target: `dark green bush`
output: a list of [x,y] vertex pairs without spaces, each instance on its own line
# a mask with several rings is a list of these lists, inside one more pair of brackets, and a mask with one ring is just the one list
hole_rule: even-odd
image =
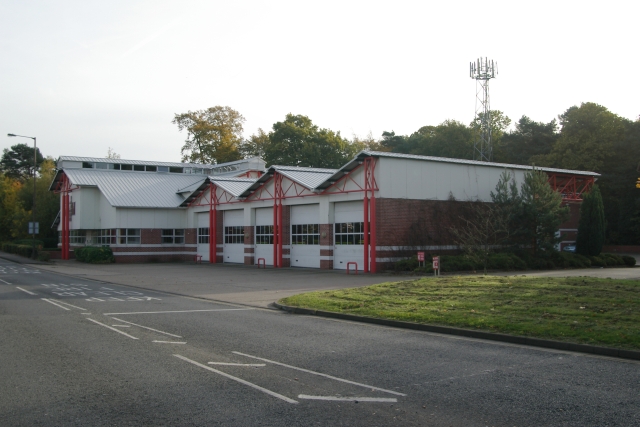
[[524,260],[523,260],[513,253],[496,253],[490,255],[488,260],[488,264],[487,268],[493,270],[527,270],[527,265]]
[[605,254],[601,254],[600,256],[605,258],[608,266],[620,266],[625,265],[623,258],[619,255],[606,253]]
[[85,247],[80,247],[74,249],[75,258],[79,261],[89,263],[110,263],[115,261],[111,248],[106,246],[100,247],[87,246]]
[[[12,242],[19,245],[32,246],[34,241],[33,239],[19,239]],[[35,244],[36,248],[40,247],[41,249],[43,246],[43,241],[38,239],[35,239]]]
[[605,267],[607,266],[607,262],[605,258],[601,256],[591,256],[587,258],[589,258],[593,267]]
[[3,242],[1,246],[2,251],[30,258],[32,255],[32,249],[33,249],[31,245],[22,245],[14,243],[8,242]]
[[463,255],[444,255],[440,257],[440,268],[441,272],[469,271],[481,270],[483,265],[476,264],[474,261]]
[[628,256],[622,256],[623,261],[626,266],[631,267],[635,266],[636,264],[636,260],[634,257]]
[[420,266],[419,265],[419,264],[416,256],[410,258],[398,261],[395,263],[394,270],[397,272],[409,271],[413,271]]
[[42,251],[37,253],[37,260],[46,262],[50,261],[50,252],[46,251]]

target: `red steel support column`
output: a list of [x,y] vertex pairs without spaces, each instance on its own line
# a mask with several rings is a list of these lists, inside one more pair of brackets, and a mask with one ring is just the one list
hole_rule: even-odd
[[376,215],[375,198],[373,190],[371,196],[369,205],[370,209],[370,244],[371,248],[370,253],[371,262],[370,273],[376,273],[376,260],[377,254],[376,247],[377,243],[376,236]]
[[68,178],[65,173],[63,176],[62,189],[61,196],[62,194],[62,215],[61,219],[62,223],[62,251],[61,258],[64,260],[68,260],[70,255],[69,254],[69,239],[69,217],[70,219],[69,210],[69,183]]
[[363,233],[364,231],[364,259],[363,270],[365,273],[369,272],[369,243],[370,245],[369,238],[369,205],[368,194],[365,189],[363,204],[364,212],[364,228]]
[[277,175],[274,183],[275,187],[274,192],[273,220],[273,267],[275,268],[277,267],[278,253],[278,245],[277,240],[278,242],[277,220],[278,216],[277,213],[278,209],[277,200]]
[[278,267],[281,268],[283,267],[283,211],[282,200],[281,198],[278,207]]
[[209,263],[216,263],[217,259],[217,204],[215,199],[216,193],[216,189],[214,185],[210,183],[210,199],[209,222]]

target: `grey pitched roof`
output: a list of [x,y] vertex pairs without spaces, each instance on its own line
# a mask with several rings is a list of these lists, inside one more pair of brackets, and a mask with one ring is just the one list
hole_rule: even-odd
[[185,188],[203,181],[206,177],[184,174],[164,174],[141,172],[86,169],[68,169],[58,172],[50,188],[54,189],[63,172],[67,175],[72,185],[82,187],[97,187],[113,207],[164,208],[178,208],[185,199],[176,192],[181,188]]
[[178,162],[165,162],[153,161],[131,160],[122,159],[100,158],[90,157],[68,156],[60,156],[58,161],[90,162],[95,163],[117,163],[122,164],[147,165],[177,167],[188,167],[211,168],[215,167],[217,165],[205,164],[184,163]]
[[297,183],[311,190],[315,189],[320,184],[333,175],[337,171],[333,169],[311,168],[305,167],[285,166],[273,165],[275,166],[270,166],[266,173],[258,179],[241,194],[237,197],[243,198],[247,197],[272,177],[275,172],[277,172]]
[[[186,188],[189,189],[193,189],[192,191],[181,204],[182,207],[187,207],[190,203],[198,198],[207,188],[210,182],[214,184],[235,197],[237,197],[256,181],[256,178],[225,177],[215,176],[209,176],[203,181]],[[187,191],[181,190],[180,192],[182,193]]]
[[[357,154],[353,159],[342,167],[315,188],[320,189],[325,189],[333,183],[343,177],[345,174],[354,169],[362,162],[365,157],[384,157],[448,163],[463,164],[484,167],[489,167],[505,169],[510,169],[531,170],[532,166],[479,161],[471,160],[447,158],[443,157],[427,156],[363,150]],[[579,176],[584,176],[599,177],[600,174],[593,172],[541,167],[536,167],[536,169],[546,172],[555,173],[560,173]]]

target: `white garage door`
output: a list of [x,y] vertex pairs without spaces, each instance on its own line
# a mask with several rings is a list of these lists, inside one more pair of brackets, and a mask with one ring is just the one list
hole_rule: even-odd
[[255,258],[254,262],[258,264],[258,259],[263,258],[266,265],[273,265],[273,208],[258,208],[256,212],[255,243]]
[[209,212],[195,214],[197,215],[197,254],[202,256],[202,261],[209,261],[209,240],[210,236],[209,229]]
[[303,267],[320,268],[320,258],[319,211],[319,204],[291,206],[291,242],[290,259],[292,267]]
[[224,212],[224,235],[223,256],[224,262],[233,263],[244,263],[244,210],[229,210]]
[[359,270],[363,270],[364,264],[363,202],[361,201],[335,203],[334,207],[334,269],[347,269],[347,262],[356,262]]

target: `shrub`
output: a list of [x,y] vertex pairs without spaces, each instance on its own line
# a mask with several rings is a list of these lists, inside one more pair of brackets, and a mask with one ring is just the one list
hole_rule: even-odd
[[1,246],[2,251],[23,256],[28,258],[32,257],[32,249],[33,249],[31,245],[22,245],[14,243],[8,242],[3,242]]
[[513,253],[496,253],[490,255],[488,261],[488,268],[498,270],[527,270],[527,264],[523,260]]
[[88,246],[84,247],[80,247],[74,249],[75,258],[79,261],[89,263],[110,263],[115,261],[111,248],[106,246],[102,247],[97,247]]
[[398,261],[395,263],[394,270],[397,272],[409,271],[413,271],[419,267],[419,263],[416,256],[410,258]]
[[608,254],[601,254],[600,256],[606,259],[608,267],[609,266],[624,265],[624,261],[621,256],[614,254],[610,254],[606,253]]
[[589,258],[593,267],[606,267],[607,263],[605,258],[601,256],[591,256],[587,258]]
[[440,257],[440,268],[442,272],[469,271],[478,270],[483,268],[481,264],[476,263],[467,257],[463,255],[444,255]]
[[636,265],[636,260],[634,257],[623,255],[622,258],[625,265],[629,267],[632,267]]
[[[30,239],[21,239],[13,241],[13,243],[20,245],[31,246],[33,246],[34,240]],[[40,248],[40,250],[43,246],[43,241],[38,239],[35,239],[35,244],[36,248]]]
[[37,256],[37,260],[46,262],[50,261],[50,253],[46,251],[40,251],[42,252],[38,252]]

